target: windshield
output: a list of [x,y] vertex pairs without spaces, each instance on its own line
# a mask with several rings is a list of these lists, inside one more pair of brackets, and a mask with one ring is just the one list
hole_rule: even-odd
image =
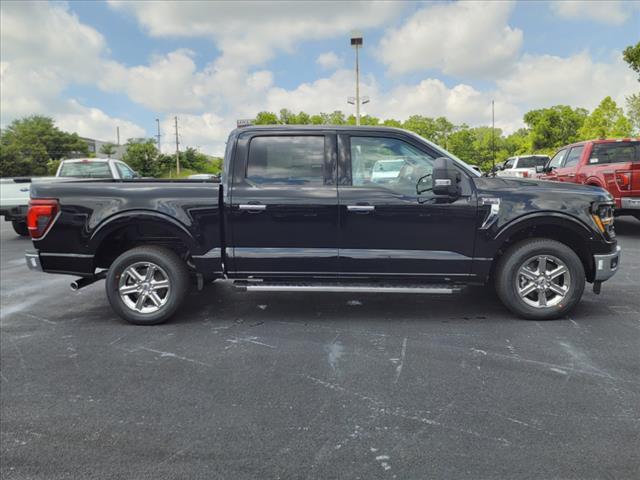
[[91,161],[85,162],[66,162],[62,164],[60,171],[58,175],[60,177],[100,178],[111,178],[112,176],[109,166],[107,162]]

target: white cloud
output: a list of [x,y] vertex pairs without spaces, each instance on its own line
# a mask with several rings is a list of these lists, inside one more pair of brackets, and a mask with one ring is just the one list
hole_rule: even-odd
[[573,20],[587,20],[614,25],[620,25],[631,19],[634,15],[634,11],[640,11],[640,3],[632,0],[631,1],[609,0],[605,1],[597,0],[565,0],[552,2],[549,6],[554,13],[562,18]]
[[[188,114],[178,115],[178,127],[180,146],[181,151],[191,146],[207,153],[220,155],[224,152],[225,142],[230,131],[235,127],[235,123],[229,118],[226,119],[212,113],[205,113],[200,115],[192,114]],[[175,121],[173,116],[167,116],[161,121],[162,147],[164,153],[175,153]]]
[[116,142],[116,128],[119,127],[121,143],[123,143],[129,138],[135,138],[144,137],[146,133],[144,129],[132,122],[119,118],[114,118],[109,116],[99,109],[87,107],[80,104],[74,100],[69,100],[66,104],[62,112],[54,115],[58,127],[64,130],[78,133],[79,135],[100,140]]
[[514,5],[510,2],[483,2],[466,1],[451,3],[430,5],[416,12],[399,28],[388,30],[378,46],[380,59],[386,64],[391,74],[400,74],[429,69],[438,69],[447,74],[460,76],[469,75],[492,77],[506,70],[511,63],[516,59],[523,40],[523,34],[521,30],[510,27],[508,21]]
[[202,99],[198,91],[198,84],[196,76],[196,66],[193,60],[193,52],[186,50],[176,50],[164,56],[154,56],[148,66],[143,65],[127,68],[114,62],[105,63],[105,76],[98,81],[101,88],[112,91],[125,91],[131,100],[152,110],[161,111],[179,108],[183,111],[198,109],[203,107]]
[[291,51],[302,42],[346,34],[354,28],[365,29],[378,26],[398,15],[404,7],[402,3],[390,1],[370,2],[345,1],[338,4],[331,1],[299,2],[210,2],[188,1],[175,2],[159,1],[126,1],[110,0],[109,4],[114,8],[133,14],[137,20],[153,37],[199,37],[212,38],[222,52],[220,65],[258,65],[271,58],[276,51]]
[[328,70],[337,68],[343,64],[342,59],[338,57],[336,53],[332,51],[321,53],[317,58],[315,62],[323,68]]
[[569,57],[545,55],[536,56],[526,55],[517,63],[511,73],[496,82],[501,98],[525,107],[536,108],[558,104],[577,106],[592,109],[606,96],[611,96],[618,104],[623,105],[625,96],[638,90],[638,85],[633,73],[623,61],[619,52],[608,62],[595,62],[586,51]]
[[106,62],[103,56],[107,51],[106,43],[102,35],[94,29],[81,23],[76,15],[70,12],[66,4],[31,2],[2,2],[0,18],[0,44],[2,61],[0,65],[0,123],[4,125],[19,117],[35,114],[52,116],[61,128],[101,139],[115,137],[115,129],[118,124],[123,135],[136,136],[144,134],[144,129],[125,119],[111,117],[101,110],[84,106],[75,100],[62,98],[63,89],[72,83],[93,84],[102,75]]

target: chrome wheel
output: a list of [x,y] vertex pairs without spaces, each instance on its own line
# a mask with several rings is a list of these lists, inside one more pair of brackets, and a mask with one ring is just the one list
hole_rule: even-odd
[[147,314],[157,312],[168,301],[171,289],[168,274],[159,266],[150,262],[138,262],[126,268],[120,277],[118,288],[121,300],[128,308],[139,313]]
[[566,265],[556,257],[549,255],[537,255],[526,260],[519,269],[516,278],[516,290],[521,299],[528,305],[537,308],[545,308],[555,306],[562,302],[571,288],[571,276]]

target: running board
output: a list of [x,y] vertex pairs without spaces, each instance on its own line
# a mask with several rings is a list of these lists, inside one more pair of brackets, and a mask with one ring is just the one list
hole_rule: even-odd
[[338,284],[318,284],[312,285],[275,283],[271,284],[267,283],[245,283],[241,284],[235,284],[236,288],[244,291],[253,292],[322,292],[345,293],[400,293],[404,294],[408,293],[419,294],[452,294],[462,292],[462,286],[433,284],[434,285],[407,285],[403,286],[393,285],[360,285]]

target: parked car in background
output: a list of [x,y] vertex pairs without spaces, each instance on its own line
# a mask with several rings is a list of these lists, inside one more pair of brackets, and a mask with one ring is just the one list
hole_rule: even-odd
[[219,175],[213,174],[208,174],[204,173],[206,174],[193,174],[188,176],[187,178],[191,180],[206,180],[219,181]]
[[585,141],[562,147],[542,170],[541,179],[582,184],[603,187],[614,197],[616,207],[615,216],[630,215],[640,220],[640,139],[604,139]]
[[544,167],[549,160],[548,155],[524,155],[522,156],[516,156],[508,158],[500,168],[496,172],[496,176],[503,177],[530,178],[536,178],[536,167]]
[[14,230],[18,235],[29,236],[26,220],[31,184],[48,182],[65,181],[81,178],[112,179],[128,179],[139,178],[138,174],[125,163],[119,160],[111,159],[86,158],[82,159],[62,160],[54,177],[28,177],[6,178],[0,179],[0,216],[11,222]]

